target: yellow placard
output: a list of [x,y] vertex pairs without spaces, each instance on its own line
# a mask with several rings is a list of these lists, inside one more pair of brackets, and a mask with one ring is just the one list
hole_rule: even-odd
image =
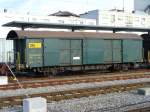
[[29,43],[28,46],[30,48],[41,48],[42,46],[43,45],[39,42],[37,43]]

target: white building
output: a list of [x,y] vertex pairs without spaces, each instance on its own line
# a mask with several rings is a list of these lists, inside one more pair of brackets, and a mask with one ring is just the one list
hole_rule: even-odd
[[142,14],[137,14],[126,12],[109,11],[94,10],[90,11],[86,12],[88,13],[82,14],[81,13],[81,17],[84,18],[96,19],[96,24],[102,26],[108,26],[123,27],[137,27],[146,28],[150,28],[150,15],[144,14],[140,15]]

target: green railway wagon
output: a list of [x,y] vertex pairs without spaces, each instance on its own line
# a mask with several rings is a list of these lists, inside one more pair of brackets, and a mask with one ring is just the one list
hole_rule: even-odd
[[136,40],[130,39],[132,40],[126,39],[124,40],[123,41],[123,63],[127,63],[132,62],[132,63],[141,62],[143,58],[143,47],[141,46],[143,46],[142,42],[143,44],[142,40]]
[[110,66],[116,64],[124,64],[137,63],[142,62],[143,57],[142,56],[142,41],[141,37],[135,34],[108,33],[88,32],[65,32],[39,31],[10,31],[7,36],[7,40],[8,39],[14,40],[14,42],[16,65],[19,69],[23,68],[25,69],[30,68],[30,69],[34,68],[41,69],[40,70],[44,68],[58,68],[68,69],[66,68],[72,69],[75,67],[80,67],[80,69],[85,69],[86,67],[91,68],[88,66],[93,66],[108,65]]
[[84,42],[85,46],[83,52],[84,50],[84,64],[103,64],[118,63],[122,63],[122,53],[121,46],[122,46],[121,44],[123,40],[121,39],[110,39],[112,38],[106,39],[101,38],[99,39],[89,39]]

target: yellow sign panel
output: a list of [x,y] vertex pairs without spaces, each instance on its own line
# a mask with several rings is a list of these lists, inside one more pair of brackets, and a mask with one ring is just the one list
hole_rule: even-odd
[[42,46],[43,45],[39,42],[37,43],[29,43],[28,46],[30,48],[41,48]]

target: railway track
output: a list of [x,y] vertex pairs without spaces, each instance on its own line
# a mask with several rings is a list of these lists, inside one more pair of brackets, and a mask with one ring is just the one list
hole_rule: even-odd
[[[118,85],[102,87],[94,88],[79,89],[75,90],[71,90],[56,92],[47,93],[33,94],[28,95],[29,98],[36,97],[43,97],[47,99],[47,102],[56,101],[65,100],[74,98],[78,98],[91,96],[95,96],[100,94],[104,94],[114,92],[121,92],[130,90],[142,87],[144,86],[144,83],[138,83],[134,84]],[[22,105],[22,100],[28,96],[24,95],[22,96],[14,96],[10,97],[0,98],[0,108],[5,107],[7,107],[17,105]]]
[[[122,105],[118,107],[117,106],[115,107],[102,108],[95,110],[98,112],[98,111],[103,112],[150,112],[150,104],[149,106],[150,101],[144,101],[146,102],[141,102],[133,104],[127,105],[129,104],[125,105]],[[91,111],[86,111],[89,112]]]
[[[145,74],[150,74],[150,70],[146,69],[141,69],[143,70],[138,70],[134,71],[136,70],[127,71],[117,72],[109,73],[93,72],[95,73],[91,72],[83,73],[78,73],[69,75],[65,75],[51,76],[45,76],[41,75],[37,76],[20,76],[18,75],[16,76],[19,81],[21,82],[25,82],[29,81],[28,82],[32,80],[45,80],[49,79],[54,80],[61,79],[65,79],[70,78],[68,79],[74,78],[78,78],[78,77],[82,78],[83,76],[83,78],[88,77],[99,77],[97,76],[102,77],[109,76],[113,75],[111,76],[122,75],[127,75],[131,74],[131,75],[135,74],[139,74],[139,75],[143,74],[147,73]],[[11,83],[15,83],[15,82],[14,78],[10,76],[9,78],[9,82]]]
[[142,107],[144,108],[134,109],[126,112],[150,112],[150,107]]
[[[26,89],[27,88],[32,88],[43,87],[57,85],[69,84],[78,83],[83,83],[98,82],[108,81],[121,80],[135,79],[144,78],[150,78],[149,71],[148,73],[144,72],[146,73],[140,73],[132,74],[134,73],[130,74],[122,75],[102,76],[85,77],[77,78],[71,78],[61,79],[45,80],[29,82],[21,82],[22,88]],[[0,86],[0,90],[13,90],[18,89],[20,88],[17,83],[11,83],[7,85]]]

